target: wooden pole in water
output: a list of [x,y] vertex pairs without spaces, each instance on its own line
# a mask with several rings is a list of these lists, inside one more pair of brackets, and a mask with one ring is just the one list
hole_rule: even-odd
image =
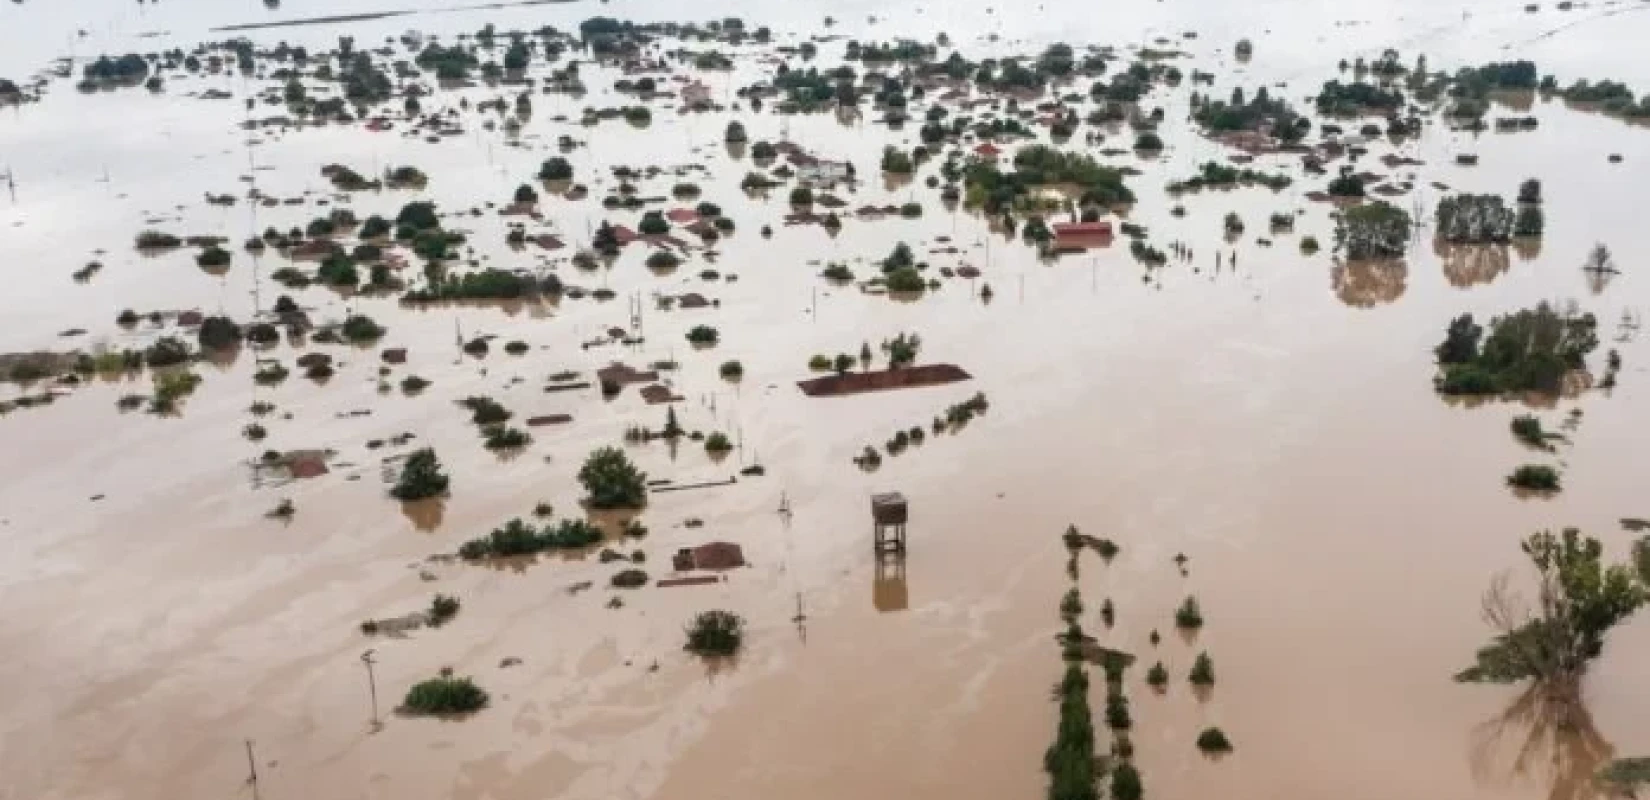
[[249,770],[249,775],[247,782],[252,788],[254,799],[258,798],[258,777],[255,764],[255,759],[253,751],[253,741],[250,739],[246,739],[245,744]]
[[376,663],[373,659],[374,649],[367,649],[360,657],[366,669],[369,679],[369,689],[371,705],[371,724],[375,729],[379,725],[375,678],[373,667]]

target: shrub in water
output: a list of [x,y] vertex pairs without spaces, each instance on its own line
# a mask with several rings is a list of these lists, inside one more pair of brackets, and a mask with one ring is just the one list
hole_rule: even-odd
[[1201,732],[1197,738],[1196,743],[1199,750],[1207,754],[1226,753],[1232,750],[1232,744],[1220,728],[1208,728]]
[[418,683],[410,689],[403,703],[403,709],[409,714],[432,715],[459,714],[476,711],[486,706],[489,699],[488,694],[467,677],[461,678],[443,676]]
[[744,621],[737,615],[725,610],[711,610],[699,613],[687,630],[687,641],[683,649],[701,656],[731,656],[739,650],[742,644]]
[[456,598],[438,593],[433,599],[427,615],[431,626],[439,627],[456,616],[460,609],[460,601]]
[[638,508],[646,503],[646,474],[637,470],[622,450],[612,447],[603,447],[591,453],[578,474],[579,479],[589,494],[589,501],[592,507],[600,509],[625,508]]
[[1147,671],[1146,680],[1149,685],[1155,688],[1162,688],[1167,685],[1169,678],[1168,672],[1161,662],[1157,662]]
[[1175,617],[1177,626],[1182,629],[1194,630],[1200,628],[1203,624],[1203,618],[1201,614],[1199,605],[1195,597],[1187,597],[1181,606],[1177,609]]
[[1189,674],[1189,680],[1195,686],[1204,687],[1213,686],[1215,678],[1212,662],[1206,652],[1200,652],[1195,661],[1194,665]]
[[449,479],[441,470],[440,463],[433,448],[423,448],[409,455],[404,464],[398,481],[391,491],[392,496],[404,501],[414,501],[436,496],[445,493],[449,486]]

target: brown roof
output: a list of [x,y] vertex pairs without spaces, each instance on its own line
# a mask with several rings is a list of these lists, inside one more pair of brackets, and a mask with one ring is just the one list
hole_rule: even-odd
[[723,570],[741,567],[746,565],[741,546],[734,543],[717,541],[681,550],[673,560],[675,565],[690,564],[689,569]]

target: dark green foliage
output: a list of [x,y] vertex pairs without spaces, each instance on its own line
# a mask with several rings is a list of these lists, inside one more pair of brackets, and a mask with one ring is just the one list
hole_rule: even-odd
[[166,249],[180,247],[183,243],[182,239],[174,235],[156,231],[150,230],[139,233],[135,240],[136,247],[140,249]]
[[1138,770],[1129,761],[1122,761],[1112,769],[1111,776],[1112,780],[1110,797],[1114,800],[1140,800],[1143,796],[1143,787]]
[[1510,487],[1534,491],[1555,492],[1561,490],[1560,475],[1555,468],[1545,465],[1521,465],[1510,475],[1506,478],[1506,482]]
[[913,267],[902,267],[889,272],[885,278],[885,284],[889,291],[906,293],[921,292],[926,289],[927,283]]
[[1155,663],[1152,667],[1148,669],[1146,676],[1147,683],[1154,688],[1162,688],[1166,686],[1169,681],[1169,676],[1168,672],[1161,661]]
[[552,181],[564,181],[573,179],[573,168],[566,158],[558,156],[550,158],[543,162],[538,173],[538,179]]
[[523,448],[532,442],[531,436],[522,430],[501,425],[489,426],[484,431],[484,446],[490,450],[509,450]]
[[1305,132],[1299,126],[1303,122],[1284,99],[1271,97],[1264,86],[1256,91],[1252,98],[1246,100],[1241,88],[1234,89],[1229,102],[1214,100],[1194,93],[1192,103],[1193,119],[1211,132],[1254,131],[1269,129],[1273,136],[1285,141],[1295,141]]
[[1485,596],[1485,609],[1497,609],[1498,629],[1491,643],[1477,651],[1474,665],[1454,676],[1457,681],[1507,683],[1535,680],[1542,683],[1571,681],[1582,673],[1589,661],[1601,654],[1607,632],[1634,614],[1650,598],[1645,560],[1650,560],[1650,538],[1634,545],[1640,564],[1603,564],[1603,547],[1597,539],[1583,536],[1575,529],[1567,529],[1557,536],[1547,530],[1530,535],[1521,546],[1536,569],[1539,594],[1534,613],[1516,613],[1524,605],[1498,582]]
[[1598,772],[1597,779],[1620,796],[1633,797],[1640,790],[1650,784],[1650,757],[1616,758]]
[[459,611],[461,604],[457,598],[437,593],[434,597],[427,615],[431,626],[438,627],[453,619]]
[[1489,91],[1497,89],[1522,90],[1533,90],[1538,86],[1539,76],[1535,63],[1525,60],[1491,63],[1474,68],[1465,68],[1457,72],[1451,92],[1458,96],[1481,97]]
[[1189,680],[1194,686],[1203,687],[1212,686],[1215,682],[1215,676],[1212,661],[1206,652],[1200,652],[1195,660],[1192,668],[1189,673]]
[[638,232],[643,235],[658,235],[667,234],[670,230],[670,224],[660,211],[647,211],[641,219],[638,225]]
[[1327,186],[1326,192],[1332,197],[1353,198],[1365,196],[1365,187],[1364,180],[1358,173],[1348,170],[1331,180]]
[[895,147],[889,146],[884,149],[881,161],[881,170],[891,174],[909,174],[915,171],[914,163],[910,154]]
[[882,343],[881,348],[889,360],[890,369],[914,364],[921,348],[922,342],[920,337],[913,333],[901,333],[892,339],[886,340]]
[[1549,448],[1548,438],[1553,435],[1544,431],[1539,418],[1533,415],[1525,414],[1513,418],[1510,425],[1511,430],[1515,438],[1527,445],[1543,449]]
[[473,412],[472,422],[481,426],[500,424],[510,419],[514,414],[490,397],[482,396],[471,396],[459,401],[461,405]]
[[1080,594],[1076,588],[1070,588],[1063,597],[1060,604],[1060,615],[1063,620],[1069,623],[1075,621],[1082,613],[1084,609]]
[[1404,106],[1404,97],[1398,90],[1360,81],[1345,84],[1332,80],[1325,83],[1314,102],[1320,114],[1335,116],[1351,116],[1372,111],[1396,111]]
[[592,452],[587,458],[578,475],[579,480],[588,493],[590,506],[600,509],[625,508],[639,508],[646,503],[646,474],[638,471],[621,449],[605,447]]
[[419,376],[415,375],[409,375],[402,380],[399,387],[405,392],[409,394],[419,392],[430,385],[430,381]]
[[1066,672],[1054,691],[1059,704],[1059,719],[1055,739],[1044,755],[1044,767],[1051,777],[1047,795],[1052,800],[1096,800],[1098,796],[1095,756],[1095,735],[1088,700],[1088,674],[1078,662],[1067,663]]
[[196,259],[198,266],[205,268],[212,268],[229,266],[231,259],[230,252],[214,244],[207,247]]
[[401,298],[407,302],[431,302],[444,300],[471,299],[505,300],[523,298],[537,293],[540,287],[535,286],[532,277],[496,268],[487,268],[482,270],[460,274],[445,274],[427,288],[408,292]]
[[278,384],[285,380],[290,374],[288,369],[279,363],[271,363],[260,366],[254,374],[254,381],[261,385],[271,385]]
[[1434,385],[1443,394],[1487,394],[1516,391],[1556,392],[1567,372],[1585,368],[1585,357],[1597,346],[1596,321],[1592,314],[1561,313],[1545,302],[1532,309],[1526,309],[1491,320],[1489,334],[1480,348],[1477,344],[1480,332],[1469,314],[1453,320],[1444,343],[1436,349],[1442,371]]
[[705,325],[696,325],[687,332],[686,339],[693,344],[706,345],[715,345],[719,340],[719,333],[715,328]]
[[523,41],[517,41],[512,43],[507,50],[503,60],[503,68],[512,71],[518,71],[526,69],[530,62],[531,56],[531,49]]
[[1198,749],[1206,754],[1218,754],[1231,752],[1233,748],[1231,743],[1225,734],[1218,728],[1207,728],[1198,735],[1196,742]]
[[207,350],[223,350],[231,348],[239,344],[242,334],[240,327],[226,316],[210,316],[204,318],[198,333],[198,340],[201,348]]
[[719,375],[723,378],[729,380],[737,380],[742,377],[744,371],[742,365],[739,361],[727,361],[722,364],[719,369]]
[[1441,199],[1435,213],[1436,235],[1446,241],[1455,244],[1478,244],[1505,243],[1510,237],[1514,225],[1515,211],[1505,205],[1501,197],[1487,194],[1482,195],[1462,194]]
[[1532,204],[1538,204],[1542,202],[1542,186],[1539,180],[1530,177],[1520,184],[1517,200],[1519,203]]
[[1202,627],[1204,621],[1196,598],[1188,596],[1176,612],[1175,616],[1176,626],[1182,629],[1194,630]]
[[1132,721],[1126,696],[1114,686],[1110,686],[1107,693],[1105,707],[1105,713],[1107,726],[1114,731],[1126,731],[1132,727]]
[[1172,182],[1166,188],[1171,192],[1195,191],[1207,187],[1217,187],[1261,185],[1278,191],[1292,184],[1292,179],[1284,175],[1271,175],[1245,168],[1241,169],[1209,161],[1201,165],[1199,174],[1185,180]]
[[1015,171],[1004,173],[991,161],[970,161],[964,172],[967,202],[994,213],[1011,208],[1035,187],[1057,184],[1074,184],[1082,190],[1078,204],[1103,206],[1134,201],[1134,196],[1124,183],[1124,171],[1100,165],[1086,154],[1059,150],[1041,145],[1029,145],[1016,152],[1013,160]]
[[316,279],[322,283],[331,286],[341,286],[354,287],[358,285],[360,277],[355,261],[351,258],[340,253],[334,253],[323,260],[317,270]]
[[414,201],[404,205],[397,215],[395,225],[399,228],[409,228],[415,231],[435,229],[441,227],[435,204],[429,201]]
[[849,61],[879,62],[916,61],[932,60],[936,55],[935,45],[922,43],[911,40],[902,39],[891,43],[860,43],[851,39],[846,46],[845,59]]
[[1512,232],[1514,236],[1527,237],[1538,237],[1544,234],[1544,213],[1539,205],[1525,204],[1518,208]]
[[1150,131],[1146,131],[1137,136],[1134,145],[1134,150],[1154,152],[1164,149],[1164,143],[1162,139],[1156,132]]
[[161,367],[184,363],[191,359],[191,353],[189,347],[183,340],[173,336],[162,336],[144,350],[144,363],[150,367]]
[[705,447],[706,451],[712,454],[717,454],[729,452],[733,449],[733,444],[726,435],[720,432],[712,432],[705,440]]
[[437,496],[447,492],[449,485],[449,478],[441,470],[440,463],[433,448],[424,448],[411,453],[403,464],[397,484],[391,490],[391,496],[404,501],[415,501]]
[[421,67],[435,71],[437,78],[444,80],[460,80],[466,78],[470,69],[478,65],[478,61],[473,54],[458,44],[447,49],[435,43],[430,43],[416,57],[415,61]]
[[626,569],[614,574],[610,580],[610,585],[615,588],[634,589],[644,587],[650,578],[645,571],[638,569]]
[[714,657],[725,657],[735,655],[743,644],[744,620],[734,613],[724,610],[708,610],[697,615],[686,631],[687,639],[684,650],[701,656]]
[[418,683],[409,690],[403,702],[403,709],[406,713],[424,715],[443,715],[462,714],[476,711],[488,705],[489,696],[468,677],[460,678],[443,676]]
[[1477,358],[1479,345],[1483,331],[1482,327],[1476,324],[1471,314],[1463,314],[1453,320],[1448,327],[1445,340],[1435,350],[1438,363],[1444,365],[1469,363]]
[[385,334],[385,329],[368,316],[358,314],[347,317],[341,329],[343,336],[351,342],[368,342],[377,340]]
[[553,524],[547,523],[540,529],[517,518],[492,531],[486,536],[468,541],[461,546],[458,553],[461,558],[472,561],[493,558],[528,555],[555,550],[580,550],[599,543],[603,537],[600,529],[583,520],[565,519]]
[[1409,213],[1383,200],[1342,210],[1336,217],[1336,249],[1344,253],[1349,260],[1402,257],[1411,235],[1411,222]]

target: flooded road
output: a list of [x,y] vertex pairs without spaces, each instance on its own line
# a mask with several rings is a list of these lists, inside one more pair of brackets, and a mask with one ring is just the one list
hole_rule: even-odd
[[[1110,248],[1046,263],[969,211],[944,209],[922,181],[891,185],[872,173],[886,143],[918,144],[918,132],[816,115],[655,111],[650,125],[578,125],[580,109],[630,103],[610,88],[619,71],[586,67],[587,97],[539,94],[516,147],[473,115],[440,143],[349,126],[242,131],[243,99],[267,83],[224,75],[88,94],[57,80],[40,102],[0,109],[0,168],[15,178],[15,199],[1,194],[0,351],[141,346],[168,329],[115,326],[119,310],[194,309],[245,319],[290,292],[318,322],[365,311],[390,330],[377,349],[334,347],[335,377],[256,386],[257,352],[196,368],[205,380],[178,418],[115,411],[119,395],[150,390],[149,375],[94,381],[51,403],[0,418],[0,686],[0,798],[248,797],[246,740],[254,742],[261,798],[1036,797],[1052,733],[1066,525],[1118,542],[1120,556],[1082,569],[1084,597],[1117,604],[1108,644],[1166,664],[1175,680],[1157,697],[1132,670],[1136,757],[1150,796],[1588,798],[1602,756],[1518,705],[1518,690],[1452,683],[1486,635],[1478,598],[1496,571],[1524,568],[1516,542],[1537,528],[1581,527],[1619,554],[1630,539],[1617,520],[1650,515],[1641,487],[1650,440],[1644,345],[1617,321],[1650,305],[1650,243],[1639,236],[1650,130],[1553,100],[1533,102],[1534,132],[1454,133],[1435,120],[1418,140],[1373,152],[1360,165],[1418,186],[1393,202],[1429,219],[1442,185],[1511,196],[1525,177],[1542,179],[1548,230],[1538,250],[1484,256],[1436,249],[1423,229],[1401,264],[1338,264],[1328,251],[1334,225],[1292,156],[1261,156],[1251,167],[1295,176],[1289,189],[1206,190],[1171,199],[1163,186],[1232,151],[1191,131],[1186,88],[1152,96],[1166,111],[1162,157],[1105,159],[1139,168],[1130,219],[1197,255],[1146,275],[1121,237]],[[711,2],[692,14],[770,26],[781,44],[825,31],[860,40],[948,35],[971,58],[1033,52],[1055,41],[1137,47],[1167,36],[1217,79],[1209,94],[1265,84],[1302,106],[1340,60],[1394,47],[1443,69],[1519,57],[1559,76],[1650,84],[1637,44],[1650,30],[1650,12],[1628,3],[1524,14],[1522,4],[1397,2],[1353,10],[1301,2],[1062,5]],[[635,393],[541,392],[546,375],[615,361],[680,361],[673,379],[685,428],[730,433],[739,448],[719,463],[694,443],[626,448],[650,477],[712,482],[759,463],[767,474],[715,489],[652,494],[646,510],[648,571],[663,577],[675,549],[721,538],[741,544],[751,565],[712,585],[616,592],[595,555],[495,568],[428,559],[546,502],[577,517],[583,456],[665,416]],[[243,35],[263,46],[475,31],[481,26],[575,29],[589,15],[679,20],[681,7],[649,1],[452,10],[433,2],[50,3],[32,0],[0,9],[0,76],[21,81],[58,58],[157,49]],[[394,299],[272,285],[281,255],[250,256],[235,244],[271,225],[287,229],[339,206],[389,216],[415,198],[457,213],[479,264],[546,271],[616,298],[404,309]],[[1500,480],[1531,455],[1506,432],[1517,404],[1449,405],[1432,392],[1433,347],[1457,313],[1489,317],[1544,300],[1580,302],[1626,362],[1618,388],[1558,401],[1546,418],[1584,412],[1560,455],[1566,489],[1551,500],[1520,500]],[[709,176],[643,180],[644,196],[693,179],[739,228],[663,276],[637,246],[593,272],[567,262],[603,219],[634,225],[638,212],[602,209],[615,165],[707,165]],[[862,171],[848,207],[922,201],[921,219],[847,219],[840,234],[783,223],[786,188],[752,199],[738,188],[751,163],[721,141],[731,118],[758,140],[788,139]],[[948,387],[812,399],[793,388],[814,353],[853,352],[907,330],[923,336],[922,362],[961,364],[975,379]],[[1618,756],[1650,753],[1650,622],[1642,615],[1618,629],[1585,684],[1597,738]],[[533,176],[564,133],[587,144],[566,154],[590,200],[545,199],[542,226],[574,245],[552,253],[507,248],[497,206]],[[909,304],[818,279],[826,260],[867,273],[902,240],[935,264],[981,268]],[[406,431],[438,450],[454,482],[450,498],[406,511],[386,496],[380,459],[406,449],[367,447]],[[388,714],[409,686],[449,666],[492,692],[492,707],[460,722]],[[572,414],[513,459],[485,451],[457,399],[482,393],[525,416]],[[716,606],[743,614],[751,626],[739,660],[713,671],[679,649],[691,613]],[[850,459],[981,390],[989,413],[864,473]],[[868,494],[893,488],[912,500],[911,552],[901,571],[872,564]],[[141,256],[131,238],[146,227],[229,237],[235,261],[221,277],[196,267],[191,249]],[[258,485],[249,466],[265,449],[336,449],[330,475],[280,486]],[[455,623],[402,638],[363,638],[358,623],[421,609],[436,590],[464,600]],[[333,162],[370,174],[412,163],[431,176],[426,189],[336,194],[319,170]],[[378,391],[381,347],[409,348],[408,373],[433,381],[422,395]],[[752,50],[705,79],[718,103],[771,69]],[[223,25],[405,10],[415,13],[355,23],[212,33]],[[646,300],[643,345],[579,346],[629,319],[626,298]],[[454,333],[529,342],[527,355],[463,356]],[[1208,699],[1194,698],[1183,677],[1199,650],[1211,653],[1221,678]],[[1608,244],[1623,272],[1600,288],[1579,267],[1595,242]],[[1209,623],[1189,642],[1172,630],[1175,606],[1196,594]],[[1230,734],[1237,751],[1215,762],[1190,744],[1210,724]],[[210,206],[205,193],[245,195],[249,185],[294,207]],[[691,291],[721,301],[711,309],[655,311],[652,297]],[[428,108],[516,94],[481,86],[427,97]],[[264,442],[242,438],[252,402],[275,403]],[[375,732],[361,652],[373,647],[383,729]],[[722,343],[699,352],[682,335],[701,322],[718,327]],[[1293,234],[1267,236],[1267,215],[1300,210]],[[1250,233],[1226,243],[1219,218],[1240,212]],[[281,497],[298,508],[289,525],[264,517]],[[1374,159],[1389,150],[1425,164],[1387,169]],[[1246,36],[1254,59],[1236,66],[1229,50]],[[69,276],[93,259],[104,267],[83,284]],[[717,375],[726,359],[743,363],[739,383]],[[1129,146],[1126,126],[1092,149]],[[1324,253],[1300,255],[1303,235],[1325,242]]]

